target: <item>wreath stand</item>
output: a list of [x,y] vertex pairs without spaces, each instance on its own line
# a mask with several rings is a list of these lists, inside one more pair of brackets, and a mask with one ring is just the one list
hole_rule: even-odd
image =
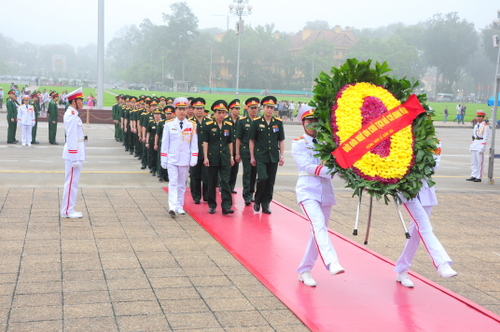
[[[358,227],[359,217],[361,205],[362,195],[364,188],[361,188],[358,199],[355,223],[353,233],[354,237],[358,235]],[[373,202],[373,198],[374,197],[370,196],[368,216],[367,227],[364,244],[367,245],[368,241],[371,224],[372,214]],[[394,198],[394,200],[399,217],[404,230],[406,239],[410,239],[410,235],[405,224],[398,202]]]

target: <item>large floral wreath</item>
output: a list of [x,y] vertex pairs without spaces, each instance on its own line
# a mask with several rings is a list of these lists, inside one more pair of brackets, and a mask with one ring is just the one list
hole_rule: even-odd
[[354,189],[354,195],[360,195],[361,189],[377,199],[384,197],[386,204],[391,196],[398,200],[398,192],[406,199],[415,198],[422,186],[422,179],[433,185],[431,178],[435,164],[434,155],[437,145],[437,141],[431,117],[432,113],[425,103],[426,99],[425,94],[416,96],[424,109],[409,125],[381,140],[349,167],[341,167],[342,164],[332,153],[356,133],[376,119],[399,106],[410,98],[419,82],[411,82],[404,78],[400,79],[385,74],[391,70],[386,63],[376,63],[375,68],[371,68],[371,60],[360,62],[355,59],[349,59],[340,68],[332,67],[331,76],[323,72],[316,80],[312,104],[316,109],[315,113],[320,120],[316,125],[319,144],[316,144],[316,150],[332,173],[337,173],[346,181],[347,186]]

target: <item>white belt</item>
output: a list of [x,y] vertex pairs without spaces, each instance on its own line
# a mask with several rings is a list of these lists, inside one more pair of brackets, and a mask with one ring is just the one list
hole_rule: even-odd
[[77,142],[78,143],[84,142],[86,139],[84,138],[80,139],[78,139]]
[[313,176],[313,174],[311,174],[305,171],[300,171],[299,174],[299,176]]

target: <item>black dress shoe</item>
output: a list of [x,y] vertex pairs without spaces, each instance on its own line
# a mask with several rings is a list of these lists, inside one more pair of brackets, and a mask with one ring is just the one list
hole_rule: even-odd
[[16,144],[16,142],[12,141],[8,141],[7,144]]
[[266,207],[262,207],[262,212],[266,214],[271,214],[271,210],[270,209]]
[[215,214],[215,208],[209,208],[209,214]]
[[156,176],[156,172],[154,170],[152,173],[152,176]]
[[35,141],[30,144],[39,144],[39,141]]
[[194,204],[200,204],[200,200],[199,199],[195,199],[194,202]]
[[260,210],[260,204],[256,203],[255,203],[253,208],[255,212],[259,212]]
[[145,166],[141,166],[141,169],[145,169],[147,167]]
[[247,200],[245,200],[245,206],[249,206],[251,203],[251,201]]
[[16,144],[20,141],[17,140],[14,140],[13,143]]
[[236,194],[238,192],[234,190],[231,191],[232,194]]
[[159,182],[163,182],[163,179],[161,178],[158,179]]
[[234,210],[228,209],[222,209],[222,213],[223,215],[232,214],[234,213]]
[[133,152],[131,151],[130,150],[129,155],[133,155]]
[[471,177],[471,178],[466,179],[466,181],[473,181],[477,179],[475,177]]
[[125,151],[129,151],[129,149],[125,149]]
[[482,182],[482,180],[477,178],[472,181],[473,182]]
[[53,142],[49,144],[53,145],[59,145],[59,143],[57,142]]

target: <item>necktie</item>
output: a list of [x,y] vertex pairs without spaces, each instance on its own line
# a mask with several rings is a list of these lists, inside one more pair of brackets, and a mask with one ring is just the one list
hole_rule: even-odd
[[312,141],[315,145],[316,144],[318,143],[316,139],[314,138],[313,137]]
[[183,123],[182,120],[179,124],[182,131],[183,127]]

